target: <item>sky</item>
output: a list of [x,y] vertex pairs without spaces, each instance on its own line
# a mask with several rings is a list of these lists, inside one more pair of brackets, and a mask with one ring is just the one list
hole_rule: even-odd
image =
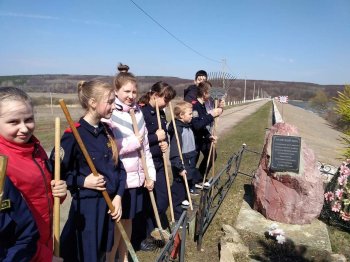
[[0,75],[59,74],[115,75],[118,62],[129,64],[131,72],[138,76],[170,76],[193,79],[196,71],[202,69],[209,73],[224,72],[230,77],[245,79],[308,82],[320,84],[350,84],[350,0],[219,0],[215,1],[181,0],[62,0],[58,1],[28,0],[0,0]]

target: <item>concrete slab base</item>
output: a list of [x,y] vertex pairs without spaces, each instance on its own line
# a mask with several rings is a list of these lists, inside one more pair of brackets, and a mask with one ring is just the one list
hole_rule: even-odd
[[284,230],[286,238],[292,240],[295,245],[302,245],[306,246],[311,249],[322,250],[332,252],[331,245],[326,224],[316,219],[310,224],[304,225],[298,225],[286,224],[277,222],[267,219],[261,214],[251,208],[252,202],[252,195],[251,190],[247,189],[246,192],[235,226],[236,230],[241,230],[258,235],[264,237],[264,234],[273,223],[277,224],[279,228]]

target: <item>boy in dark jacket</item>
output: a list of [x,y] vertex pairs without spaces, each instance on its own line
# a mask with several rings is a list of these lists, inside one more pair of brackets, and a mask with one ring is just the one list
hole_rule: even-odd
[[186,173],[189,186],[193,191],[194,186],[193,179],[197,179],[199,175],[196,166],[197,153],[194,136],[190,123],[192,119],[192,105],[185,101],[177,103],[174,108],[175,122],[184,163],[183,164],[178,149],[173,122],[170,123],[168,130],[170,137],[170,158],[172,169],[173,179],[173,183],[171,188],[174,211],[174,216],[177,221],[181,217],[182,211],[181,205],[183,201],[187,199],[185,184],[183,178]]
[[196,72],[195,77],[194,84],[187,87],[184,91],[184,100],[191,103],[195,101],[196,101],[197,97],[198,87],[199,83],[200,83],[207,80],[207,72],[203,70],[200,70]]

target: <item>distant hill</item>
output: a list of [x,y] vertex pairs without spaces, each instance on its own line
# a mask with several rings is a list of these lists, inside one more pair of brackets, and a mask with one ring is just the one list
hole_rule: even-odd
[[[92,75],[67,75],[61,74],[59,75],[29,75],[7,76],[0,76],[0,86],[16,86],[28,92],[42,92],[65,93],[75,93],[78,82],[82,80],[88,81],[93,79],[97,79],[112,83],[114,76]],[[278,81],[256,80],[246,80],[246,99],[252,99],[254,92],[254,97],[271,96],[288,95],[290,99],[299,100],[308,100],[315,95],[318,90],[323,90],[329,97],[333,97],[337,95],[337,91],[342,91],[345,87],[341,85],[321,85],[310,83]],[[193,79],[185,79],[174,77],[150,76],[137,76],[140,93],[148,91],[153,84],[158,81],[163,81],[173,86],[177,92],[178,96],[183,96],[183,90],[189,85],[193,83]],[[231,80],[226,85],[228,92],[228,98],[238,100],[243,99],[244,91],[245,81],[241,79]],[[215,87],[222,87],[219,81],[212,80]],[[254,82],[255,84],[255,93],[254,90]]]

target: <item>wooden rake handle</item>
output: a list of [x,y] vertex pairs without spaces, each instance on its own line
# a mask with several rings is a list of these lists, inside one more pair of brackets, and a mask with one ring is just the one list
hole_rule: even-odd
[[[168,193],[169,205],[170,209],[171,217],[172,222],[175,222],[174,213],[172,202],[172,197],[171,193],[169,177],[168,168],[168,164],[167,157],[166,153],[163,153],[163,158],[164,168],[166,180],[167,189]],[[162,128],[160,117],[159,107],[157,99],[155,99],[156,111],[158,126],[159,129],[163,129]]]
[[3,192],[4,185],[5,181],[6,173],[8,158],[8,157],[4,155],[0,155],[0,204],[1,204]]
[[[156,220],[157,225],[158,229],[162,230],[162,228],[158,211],[154,195],[153,191],[150,191],[148,190],[150,196],[151,202]],[[149,181],[150,179],[146,162],[144,150],[142,144],[140,149],[139,152],[141,159],[141,161],[144,171],[146,179],[147,180]],[[137,122],[135,115],[134,109],[130,109],[130,111],[129,111],[132,121],[132,123],[135,135],[138,136],[140,135],[138,127]]]
[[[54,219],[53,223],[54,227],[54,255],[57,257],[61,256],[60,255],[60,198],[58,197],[54,197],[54,213],[53,215]],[[60,140],[61,136],[60,131],[60,118],[56,116],[55,121],[55,160],[54,173],[54,177],[55,181],[59,181],[60,179]]]
[[[169,102],[169,109],[170,107],[171,116],[173,124],[175,135],[177,143],[178,151],[183,165],[184,165],[184,161],[183,159],[182,152],[181,148],[177,131],[176,122],[175,124],[175,119],[171,102]],[[186,189],[188,200],[190,204],[190,208],[192,212],[193,211],[193,207],[191,198],[189,190],[187,178],[186,173],[183,177]]]
[[[60,99],[59,102],[61,108],[64,113],[68,123],[79,146],[94,176],[98,176],[98,173],[85,146],[74,124],[74,122],[71,117],[67,107],[63,99]],[[138,260],[135,252],[132,246],[124,228],[122,224],[116,221],[115,222],[118,228],[130,254],[133,260],[133,261],[138,262]],[[108,207],[111,211],[112,212],[114,212],[114,207],[110,198],[106,190],[105,189],[102,193],[102,194],[106,202]]]

